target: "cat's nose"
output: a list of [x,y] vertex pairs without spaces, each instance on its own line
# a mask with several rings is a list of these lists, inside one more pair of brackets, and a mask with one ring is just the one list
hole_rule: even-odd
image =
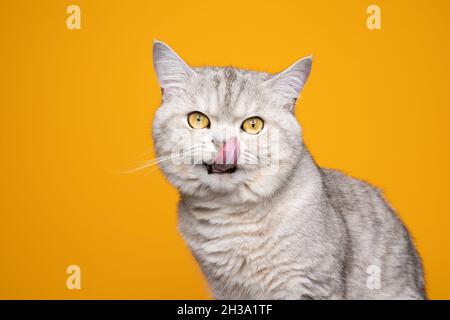
[[219,139],[212,139],[211,141],[216,148],[220,149],[221,147],[221,146],[226,142]]
[[213,144],[217,149],[221,149],[223,145],[225,145],[227,141],[227,140],[220,137],[221,138],[217,137],[216,137],[211,140],[211,141]]

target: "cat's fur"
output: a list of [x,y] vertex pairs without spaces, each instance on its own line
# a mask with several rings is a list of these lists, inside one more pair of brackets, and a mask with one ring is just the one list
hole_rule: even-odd
[[[162,160],[160,165],[168,180],[180,190],[179,215],[179,229],[205,275],[214,297],[221,299],[422,299],[426,297],[421,262],[406,228],[378,190],[371,185],[333,170],[319,168],[302,142],[301,129],[293,113],[295,101],[309,75],[312,59],[308,57],[299,61],[283,72],[276,75],[227,67],[191,68],[172,50],[162,42],[154,41],[154,64],[163,93],[163,103],[156,113],[153,132],[156,150],[159,157],[168,157],[176,151],[199,145],[194,152],[201,152],[201,162],[185,163]],[[223,135],[226,131],[239,138],[242,146],[241,156],[257,157],[260,161],[257,165],[243,164],[232,174],[208,174],[202,162],[208,163],[226,139]],[[245,146],[259,137],[248,135],[240,129],[240,123],[251,115],[263,118],[268,131],[261,131],[261,137],[273,128],[280,132],[277,152],[251,155]],[[200,111],[211,119],[211,127],[197,131],[186,125],[186,116],[193,111]],[[379,273],[380,287],[371,285],[372,270]],[[258,150],[268,150],[272,147],[262,142]],[[266,165],[276,157],[277,165]],[[177,140],[180,131],[183,139]]]

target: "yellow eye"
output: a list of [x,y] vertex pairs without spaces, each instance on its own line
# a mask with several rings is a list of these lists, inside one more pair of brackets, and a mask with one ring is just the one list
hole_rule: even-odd
[[188,115],[188,122],[190,126],[194,129],[201,129],[209,127],[210,123],[210,122],[207,116],[200,112],[193,112]]
[[245,120],[242,124],[242,129],[249,134],[254,135],[260,133],[264,126],[264,123],[262,119],[258,117],[253,117]]

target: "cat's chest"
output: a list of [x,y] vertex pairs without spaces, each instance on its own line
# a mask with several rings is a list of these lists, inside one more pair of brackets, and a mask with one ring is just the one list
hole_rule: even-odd
[[273,265],[281,263],[284,258],[286,239],[277,232],[277,222],[267,216],[261,216],[257,219],[244,220],[234,219],[219,221],[212,219],[192,219],[195,214],[180,214],[180,230],[190,248],[205,271],[209,270],[219,278],[226,279],[231,277],[235,281],[243,284],[247,282],[255,283],[262,280],[267,274],[273,270]]

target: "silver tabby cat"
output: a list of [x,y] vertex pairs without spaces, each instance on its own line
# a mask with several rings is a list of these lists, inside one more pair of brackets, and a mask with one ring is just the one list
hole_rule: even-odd
[[242,70],[231,67],[190,67],[165,43],[154,41],[154,65],[163,95],[162,104],[156,113],[153,128],[153,135],[160,166],[168,180],[179,190],[181,199],[178,206],[179,230],[203,271],[214,297],[218,299],[422,299],[426,297],[421,263],[408,232],[392,208],[377,189],[366,183],[333,170],[321,168],[314,161],[302,141],[302,130],[293,113],[296,100],[309,76],[312,63],[311,57],[304,58],[278,74]]

